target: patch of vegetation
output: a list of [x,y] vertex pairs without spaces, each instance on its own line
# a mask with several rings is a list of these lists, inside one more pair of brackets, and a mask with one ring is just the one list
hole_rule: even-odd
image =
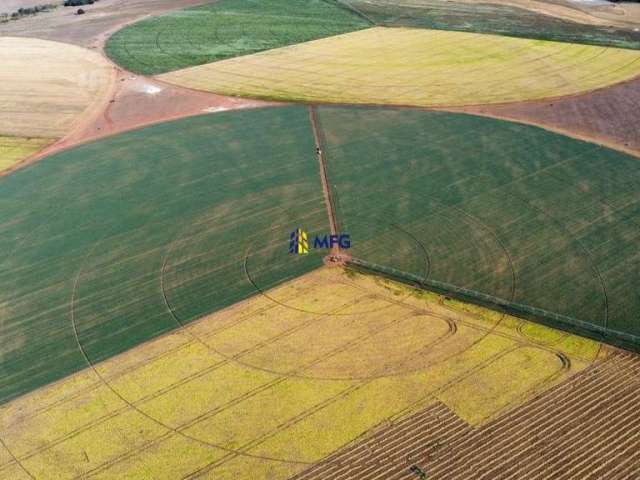
[[42,12],[50,11],[58,7],[58,4],[41,4],[31,7],[20,8],[16,11],[11,13],[0,13],[0,23],[4,23],[8,22],[12,20],[17,20],[24,17],[28,16],[32,16]]
[[116,33],[107,43],[106,52],[116,63],[133,72],[143,74],[157,74],[234,57],[322,38],[369,27],[370,23],[358,15],[332,2],[316,0],[221,0],[212,4],[177,11],[136,23]]
[[[640,298],[636,293],[640,260],[637,254],[638,222],[640,211],[640,163],[632,156],[529,126],[467,115],[382,108],[320,107],[319,119],[323,134],[329,180],[335,191],[337,222],[356,239],[350,252],[354,258],[385,267],[412,282],[424,275],[424,258],[408,246],[397,225],[419,242],[429,254],[431,268],[423,284],[513,314],[542,319],[548,324],[594,336],[601,332],[609,342],[640,345]],[[451,300],[444,303],[474,312],[474,307]]]
[[0,273],[0,403],[88,366],[78,344],[95,363],[256,293],[256,287],[269,288],[322,265],[320,251],[304,255],[288,254],[288,234],[297,225],[304,225],[310,233],[329,230],[314,152],[315,147],[307,109],[295,107],[240,111],[195,117],[129,132],[52,156],[0,180],[3,200],[0,210],[0,250],[12,253],[2,257]]
[[65,0],[64,4],[62,4],[66,7],[72,6],[70,7],[80,6],[91,5],[100,0]]
[[343,270],[344,273],[348,278],[353,280],[353,279],[357,278],[360,274],[360,273],[353,269],[348,267],[345,267]]

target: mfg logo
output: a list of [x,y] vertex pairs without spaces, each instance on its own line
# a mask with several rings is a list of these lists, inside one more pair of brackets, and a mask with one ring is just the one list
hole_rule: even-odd
[[[341,249],[347,249],[351,248],[351,239],[349,234],[330,235],[316,235],[313,242],[312,247],[314,249],[332,249],[337,246]],[[309,253],[310,246],[307,233],[300,228],[298,228],[292,232],[291,232],[289,240],[289,253],[302,255]]]

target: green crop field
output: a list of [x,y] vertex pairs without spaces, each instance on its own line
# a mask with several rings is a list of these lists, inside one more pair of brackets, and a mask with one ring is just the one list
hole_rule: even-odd
[[413,0],[402,2],[391,0],[343,0],[344,3],[381,26],[398,26],[497,34],[536,39],[559,41],[626,48],[640,49],[640,32],[618,28],[584,24],[562,19],[520,8],[498,4],[442,0]]
[[275,108],[200,116],[130,132],[55,155],[1,180],[0,244],[3,254],[0,281],[0,335],[4,339],[0,351],[0,403],[87,366],[83,350],[92,364],[211,312],[233,304],[257,291],[247,279],[244,265],[259,288],[267,288],[321,265],[318,255],[298,256],[288,254],[288,233],[300,225],[311,232],[328,230],[314,141],[306,108]]
[[614,340],[637,341],[640,334],[638,284],[640,280],[640,257],[637,250],[640,231],[637,219],[640,212],[640,164],[637,159],[612,150],[529,126],[459,114],[350,107],[325,107],[318,110],[339,227],[353,237],[352,257],[399,271],[408,278],[476,298],[587,330],[606,329]]
[[116,63],[133,72],[143,74],[156,74],[307,41],[369,27],[370,23],[350,10],[331,0],[221,0],[212,4],[169,13],[161,16],[141,21],[119,31],[107,43],[106,52]]

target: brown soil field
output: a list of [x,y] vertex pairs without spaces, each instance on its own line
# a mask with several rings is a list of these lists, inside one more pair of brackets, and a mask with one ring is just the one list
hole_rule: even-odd
[[640,108],[640,79],[633,80],[585,94],[557,99],[499,105],[475,106],[458,109],[461,111],[533,124],[572,136],[586,139],[637,155],[640,155],[640,130],[637,125]]
[[634,479],[640,476],[640,357],[616,351],[572,378],[503,416],[477,428],[471,428],[441,402],[393,422],[326,459],[321,463],[296,476],[295,480],[337,479],[386,480],[417,478],[440,479],[534,479],[551,478],[559,480],[616,479]]
[[[211,0],[101,0],[93,5],[85,6],[86,15],[81,16],[75,15],[77,8],[67,7],[60,7],[52,11],[10,22],[0,25],[0,36],[22,36],[60,41],[87,47],[99,48],[100,42],[104,41],[106,35],[126,24],[150,15],[156,15],[167,11],[211,2]],[[38,0],[30,3],[43,3]]]
[[590,17],[600,19],[604,21],[609,25],[632,28],[636,28],[640,26],[640,5],[636,2],[625,1],[616,3],[606,1],[593,2],[577,0],[559,0],[556,2],[544,2],[548,4],[556,3],[577,10],[587,13]]
[[[517,7],[567,20],[585,24],[622,27],[623,28],[633,28],[640,25],[640,5],[631,3],[609,3],[604,1],[600,2],[557,1],[531,0],[492,0],[488,2],[484,0],[465,0],[471,3],[487,3]],[[412,0],[418,4],[421,0]]]

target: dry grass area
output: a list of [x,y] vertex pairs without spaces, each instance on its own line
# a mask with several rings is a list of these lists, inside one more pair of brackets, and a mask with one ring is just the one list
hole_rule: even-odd
[[0,478],[147,478],[284,479],[301,472],[367,432],[425,408],[447,404],[460,425],[483,425],[506,414],[528,399],[563,382],[598,360],[600,344],[426,293],[420,293],[382,279],[335,269],[324,268],[215,314],[73,376],[22,397],[0,408]]
[[0,171],[4,170],[11,167],[35,153],[39,151],[46,146],[54,141],[52,139],[28,137],[30,138],[17,137],[0,136]]
[[[42,40],[4,37],[0,37],[0,131],[0,135],[27,137],[56,138],[64,135],[92,108],[102,101],[108,90],[113,69],[99,54],[74,46]],[[33,69],[37,63],[37,74]]]
[[365,30],[173,72],[159,76],[162,80],[192,88],[224,94],[286,100],[366,104],[385,104],[427,106],[457,106],[511,102],[575,94],[629,79],[640,74],[640,55],[638,51],[468,33],[399,28],[372,28]]

